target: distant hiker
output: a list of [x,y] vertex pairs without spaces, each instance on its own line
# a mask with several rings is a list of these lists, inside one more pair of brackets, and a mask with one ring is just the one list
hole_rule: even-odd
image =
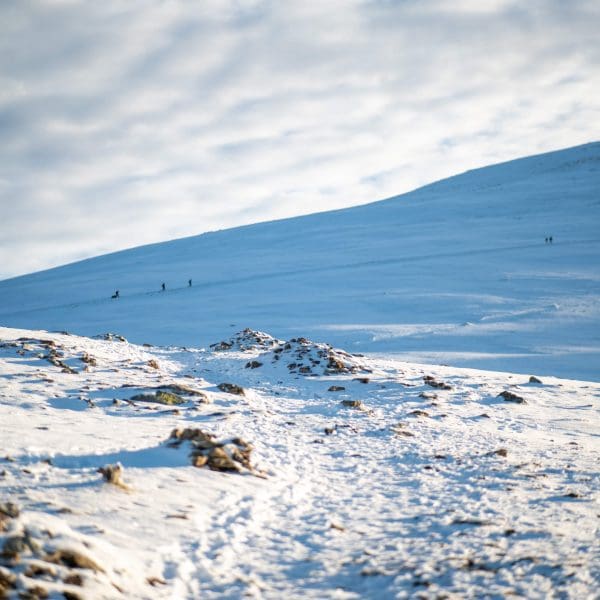
[[545,239],[545,243],[547,244],[549,239],[547,236]]
[[167,290],[166,289],[166,288],[164,281],[161,285],[162,292],[163,291]]
[[552,244],[553,242],[553,237],[551,236],[547,239],[549,239],[549,243]]
[[119,298],[119,290],[116,290],[114,295],[113,293],[112,298],[114,299]]
[[189,279],[188,282],[188,286],[191,287],[192,287],[192,279]]

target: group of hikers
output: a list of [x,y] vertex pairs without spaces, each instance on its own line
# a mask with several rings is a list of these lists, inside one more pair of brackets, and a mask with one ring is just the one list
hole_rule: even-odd
[[548,243],[551,244],[553,243],[553,237],[551,236],[545,238],[545,243],[548,244]]
[[[116,290],[114,294],[110,297],[113,299],[117,299],[121,296],[119,290]],[[166,291],[166,285],[163,281],[163,283],[161,283],[161,291]],[[192,287],[192,280],[191,277],[188,281],[188,287]]]

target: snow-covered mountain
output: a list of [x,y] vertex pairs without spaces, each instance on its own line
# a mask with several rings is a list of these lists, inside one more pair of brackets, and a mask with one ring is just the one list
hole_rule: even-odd
[[[0,282],[0,598],[138,599],[255,598],[369,599],[490,597],[593,598],[600,584],[599,501],[600,359],[600,143],[473,171],[393,199],[356,208],[218,232],[130,250]],[[488,366],[488,372],[456,365]]]
[[[600,142],[469,172],[391,199],[359,207],[233,229],[128,250],[0,282],[0,323],[8,326],[66,330],[86,336],[113,330],[136,342],[202,346],[244,327],[261,329],[283,338],[306,335],[360,352],[393,352],[404,359],[587,379],[600,378]],[[110,298],[117,288],[121,295],[117,301]]]
[[[245,326],[265,330],[279,337],[310,336],[359,352],[392,352],[403,359],[598,380],[600,372],[600,142],[471,171],[391,199],[359,207],[227,230],[128,250],[0,282],[0,325],[67,331],[90,335],[113,330],[136,342],[203,346]],[[120,299],[110,299],[117,288]]]

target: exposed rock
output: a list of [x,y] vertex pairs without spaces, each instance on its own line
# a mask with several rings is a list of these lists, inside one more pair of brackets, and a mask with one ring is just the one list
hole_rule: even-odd
[[160,390],[153,394],[139,394],[132,396],[130,400],[136,402],[148,402],[166,405],[179,405],[183,404],[187,401],[176,394],[166,391]]
[[525,404],[526,402],[524,398],[510,391],[506,390],[497,395],[498,397],[502,397],[505,401],[514,403]]
[[529,383],[540,384],[544,383],[538,378],[534,376],[530,376],[529,381]]
[[424,383],[432,387],[445,390],[449,390],[453,389],[452,386],[444,382],[438,381],[432,376],[427,375],[423,377]]
[[341,405],[345,407],[350,408],[362,410],[364,409],[364,404],[359,400],[341,400]]
[[15,518],[19,516],[20,512],[19,506],[12,502],[0,502],[0,518],[4,517],[11,518]]
[[497,456],[504,457],[504,458],[508,456],[508,452],[506,448],[499,448],[499,449],[488,452],[485,456]]
[[390,427],[391,431],[398,435],[400,435],[406,437],[414,437],[414,434],[409,431],[406,430],[406,424],[401,422],[395,424]]
[[425,412],[427,411],[419,410],[414,410],[407,414],[409,414],[409,416],[422,417],[430,417],[429,413]]
[[210,348],[215,351],[227,351],[233,349],[241,351],[259,350],[268,350],[284,342],[282,342],[265,333],[247,328],[242,331],[237,333],[229,340],[211,344]]
[[118,462],[112,465],[107,465],[98,469],[98,472],[102,474],[105,481],[123,489],[128,490],[129,486],[123,481],[122,476],[124,471],[123,467],[120,462]]
[[84,352],[80,359],[83,362],[89,365],[90,366],[96,367],[97,365],[97,360],[86,352]]
[[354,378],[353,381],[356,381],[363,384],[368,384],[370,381],[371,380],[367,377],[357,377],[359,378]]
[[150,359],[147,364],[150,367],[154,369],[160,369],[160,367],[158,363],[155,359]]
[[236,395],[244,396],[245,394],[244,390],[242,387],[235,384],[227,383],[221,383],[217,386],[219,390],[224,392]]
[[190,446],[190,457],[192,465],[198,467],[206,466],[212,470],[230,472],[240,472],[247,471],[257,474],[250,462],[250,455],[253,449],[249,443],[240,438],[217,441],[214,435],[210,433],[197,428],[173,429],[167,442],[169,446],[176,447],[187,441]]
[[254,360],[246,363],[245,368],[255,369],[260,367],[264,364],[258,361]]
[[4,567],[0,565],[0,598],[9,598],[9,590],[16,588],[16,583],[17,577],[10,571]]
[[114,333],[109,332],[107,333],[101,334],[93,337],[96,339],[99,339],[108,341],[112,341],[127,342],[126,338],[118,334],[114,334]]
[[78,551],[73,549],[58,549],[53,552],[48,554],[44,558],[45,561],[50,563],[63,565],[69,568],[87,569],[96,572],[104,573],[104,569],[97,564],[93,559]]
[[14,535],[6,538],[2,547],[2,551],[0,555],[3,558],[11,560],[17,560],[20,554],[24,552],[27,548],[25,537],[20,535]]
[[341,386],[333,385],[329,387],[327,391],[331,392],[344,391],[345,389],[345,387]]

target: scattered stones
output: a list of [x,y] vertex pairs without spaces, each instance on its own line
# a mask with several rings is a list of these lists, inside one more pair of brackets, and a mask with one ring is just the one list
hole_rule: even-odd
[[97,360],[86,352],[84,352],[82,356],[80,358],[81,361],[89,365],[90,366],[96,367],[97,365]]
[[505,401],[510,402],[521,404],[525,404],[526,402],[524,398],[510,391],[506,390],[497,395],[498,397],[502,397]]
[[346,388],[342,386],[333,385],[329,387],[327,391],[332,392],[344,391]]
[[451,525],[462,525],[483,526],[487,526],[493,524],[489,521],[470,517],[463,518],[456,518],[452,520]]
[[121,335],[108,332],[108,333],[101,334],[96,336],[94,336],[94,339],[106,340],[107,341],[112,341],[127,342],[126,338]]
[[414,434],[407,430],[406,431],[406,427],[407,427],[405,423],[400,422],[391,426],[390,429],[392,432],[398,435],[406,437],[414,437]]
[[452,386],[444,382],[438,381],[432,376],[427,375],[422,378],[425,384],[435,388],[446,390],[453,390]]
[[408,416],[421,417],[430,417],[430,414],[425,411],[421,410],[414,410],[409,413],[408,412]]
[[184,442],[188,442],[190,446],[190,459],[193,466],[200,467],[206,466],[211,470],[227,472],[242,472],[247,471],[262,476],[251,466],[250,457],[253,447],[247,442],[241,438],[237,437],[227,440],[217,441],[215,435],[197,428],[186,428],[184,429],[174,429],[167,441],[168,446],[177,447]]
[[506,458],[508,456],[508,452],[506,448],[499,448],[499,449],[491,451],[485,454],[484,456],[498,456]]
[[258,361],[254,360],[246,363],[245,368],[254,369],[261,367],[264,364]]
[[122,478],[124,470],[120,462],[111,465],[107,465],[98,469],[98,472],[102,474],[105,481],[122,489],[126,490],[130,489],[128,485],[124,482]]
[[244,389],[240,386],[235,384],[229,383],[221,383],[217,386],[219,390],[224,392],[236,395],[242,396],[246,395]]
[[359,400],[341,400],[341,405],[347,408],[357,409],[360,410],[364,410],[365,408],[364,404]]
[[210,348],[215,351],[227,351],[233,349],[241,351],[262,350],[268,350],[283,343],[281,340],[278,340],[266,333],[247,328],[242,331],[237,333],[229,340],[211,344]]
[[74,549],[58,549],[53,552],[44,556],[44,560],[49,563],[62,565],[72,569],[72,568],[92,570],[91,571],[105,573],[104,569],[98,565],[95,561],[88,556]]
[[184,404],[186,400],[174,393],[162,390],[159,389],[157,392],[148,394],[139,394],[132,396],[130,400],[134,402],[148,402],[166,405],[179,405]]
[[419,393],[419,398],[425,399],[428,400],[436,400],[438,397],[437,393],[426,391]]

